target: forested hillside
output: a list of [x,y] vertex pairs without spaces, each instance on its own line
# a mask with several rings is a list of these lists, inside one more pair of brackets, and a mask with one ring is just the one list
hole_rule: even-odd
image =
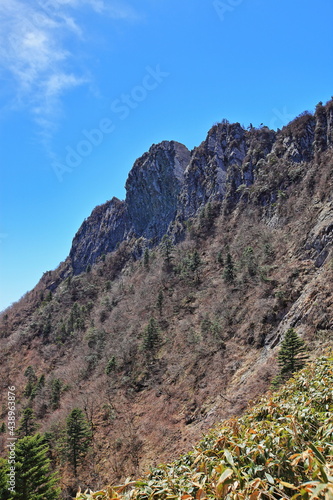
[[[291,328],[307,343],[312,359],[333,343],[332,259],[333,223],[333,101],[318,105],[314,114],[305,112],[280,131],[231,124],[225,121],[212,127],[203,143],[192,151],[173,141],[155,145],[136,162],[127,180],[127,195],[124,201],[114,199],[96,208],[75,235],[69,257],[54,271],[46,272],[35,288],[0,316],[1,349],[0,370],[2,393],[15,386],[17,437],[41,436],[45,437],[50,468],[58,473],[62,499],[74,497],[79,487],[96,490],[129,477],[137,478],[150,467],[174,460],[188,451],[217,423],[241,414],[253,400],[265,392],[278,372],[277,353],[285,333]],[[221,495],[226,484],[241,495],[255,494],[254,477],[239,445],[239,457],[232,444],[222,444],[233,452],[233,457],[197,472],[196,486],[184,498]],[[5,401],[0,410],[0,435],[1,457],[7,457],[8,409]],[[201,496],[203,471],[210,485]],[[191,457],[184,484],[189,489],[188,475],[193,473]],[[215,450],[213,441],[207,441],[206,457]],[[257,476],[265,487],[270,483],[264,473]],[[323,452],[314,438],[312,454]],[[325,426],[323,410],[315,429]],[[168,483],[168,468],[158,474]],[[239,466],[249,476],[238,479]],[[256,420],[254,416],[244,417],[243,436],[246,422]],[[289,411],[280,415],[287,423]],[[251,442],[250,449],[263,445]]]

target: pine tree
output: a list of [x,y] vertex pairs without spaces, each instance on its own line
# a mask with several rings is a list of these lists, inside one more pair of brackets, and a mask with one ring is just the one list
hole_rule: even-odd
[[146,248],[144,252],[143,264],[144,264],[145,269],[149,269],[149,259],[150,257],[148,248]]
[[13,500],[58,500],[60,497],[60,492],[57,486],[57,479],[55,474],[51,474],[50,461],[48,458],[48,447],[43,437],[39,434],[32,436],[28,436],[18,440],[15,448],[16,460],[15,492],[12,496]]
[[205,230],[208,231],[212,228],[214,221],[214,211],[211,202],[208,202],[205,208],[204,213],[204,218]]
[[8,486],[11,487],[8,483],[8,461],[4,459],[0,458],[0,500],[9,500],[10,496],[10,491],[8,490]]
[[36,430],[36,424],[34,418],[34,413],[32,409],[31,408],[27,408],[25,409],[24,409],[22,417],[19,423],[18,431],[20,436],[23,436],[21,437],[32,435]]
[[248,272],[250,276],[255,276],[255,275],[257,271],[257,265],[253,248],[251,246],[247,246],[249,247],[246,247],[243,253],[243,260]]
[[172,243],[170,239],[167,235],[164,235],[162,239],[161,245],[162,249],[162,253],[164,257],[165,263],[168,265],[170,265],[172,260],[172,251],[173,247]]
[[217,262],[221,265],[225,264],[224,263],[224,261],[223,256],[221,251],[219,251],[217,257]]
[[25,397],[29,398],[33,398],[34,396],[35,385],[37,380],[37,378],[35,374],[35,372],[32,366],[28,366],[26,370],[25,371],[24,376],[28,378],[28,382],[25,388],[24,393]]
[[88,450],[90,442],[90,434],[87,422],[81,409],[75,408],[71,412],[67,419],[67,455],[68,459],[72,465],[74,474],[76,476],[78,466],[82,461]]
[[159,337],[158,328],[156,322],[154,318],[150,318],[149,322],[146,328],[145,327],[144,338],[143,347],[147,350],[153,350],[157,345],[159,341]]
[[163,294],[162,290],[160,290],[158,295],[156,305],[159,311],[159,314],[162,315],[163,302],[164,300]]
[[231,283],[234,281],[234,276],[235,278],[234,271],[234,266],[232,258],[230,253],[228,252],[226,259],[226,262],[223,274],[223,276],[226,282]]
[[202,262],[199,254],[197,250],[195,250],[192,255],[190,259],[190,267],[192,271],[197,271],[199,268]]
[[281,369],[280,372],[281,376],[285,376],[290,375],[299,370],[304,366],[308,356],[306,353],[307,349],[305,344],[303,340],[299,337],[293,328],[289,328],[286,333],[284,339],[281,344],[280,350],[278,354],[278,363]]
[[200,277],[199,270],[202,264],[202,262],[198,251],[196,249],[190,257],[189,264],[190,271],[191,270],[194,274],[196,283],[199,283],[200,279]]
[[106,375],[110,375],[116,368],[116,361],[115,356],[112,356],[112,357],[108,362],[106,366],[105,371]]
[[45,375],[43,374],[39,377],[36,388],[36,393],[42,392],[41,391],[45,385]]
[[58,409],[60,404],[60,399],[63,385],[59,378],[57,378],[52,380],[51,387],[51,392],[50,399],[52,407],[53,410]]

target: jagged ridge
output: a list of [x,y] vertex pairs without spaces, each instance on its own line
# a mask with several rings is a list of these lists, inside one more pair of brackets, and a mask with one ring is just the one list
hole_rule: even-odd
[[[204,142],[191,152],[183,145],[174,141],[165,141],[153,146],[136,161],[129,174],[126,184],[126,201],[120,201],[115,198],[94,210],[89,218],[84,222],[74,238],[70,254],[71,263],[74,274],[78,274],[86,270],[87,266],[95,263],[102,255],[112,251],[123,241],[133,238],[144,238],[148,245],[157,244],[168,230],[175,238],[180,238],[179,224],[196,215],[201,208],[210,202],[227,200],[233,206],[242,196],[244,189],[253,185],[262,169],[269,169],[279,160],[295,164],[309,161],[333,143],[333,100],[325,106],[318,105],[314,116],[309,113],[304,113],[280,131],[276,132],[265,127],[258,129],[251,127],[245,129],[238,123],[230,124],[225,120],[211,128]],[[269,200],[263,196],[260,202],[265,203],[274,201],[279,185],[277,191],[269,193]]]
[[[214,150],[205,142],[192,152],[190,162],[172,196],[172,213],[176,215],[168,230],[171,236],[186,237],[172,248],[172,261],[166,266],[164,249],[158,245],[150,252],[148,266],[137,258],[145,247],[154,244],[144,236],[138,238],[133,231],[113,251],[109,235],[129,229],[121,218],[114,220],[113,210],[123,211],[125,222],[128,216],[127,201],[112,200],[105,206],[97,207],[82,228],[82,259],[95,250],[95,264],[90,271],[72,277],[70,262],[66,261],[55,271],[46,273],[36,288],[2,315],[0,326],[1,348],[0,371],[5,384],[14,381],[18,389],[18,420],[23,408],[30,405],[36,413],[39,425],[49,433],[55,461],[70,499],[79,486],[58,453],[59,439],[72,406],[84,408],[94,429],[94,442],[80,473],[80,484],[93,489],[132,474],[138,475],[153,463],[174,459],[189,449],[216,421],[241,413],[249,400],[264,392],[275,373],[275,348],[286,329],[292,326],[310,345],[311,352],[333,342],[332,295],[333,181],[331,128],[328,124],[332,103],[316,109],[322,120],[305,113],[278,134],[265,128],[244,131],[249,144],[244,160],[227,164],[224,195],[215,187]],[[169,154],[157,156],[160,145],[155,146],[137,168],[134,185],[141,189],[141,200],[147,196],[145,168],[151,165],[151,177],[177,146],[170,144]],[[193,209],[198,215],[188,220],[181,210],[185,204],[181,197],[198,171],[197,188],[205,194]],[[24,372],[29,365],[35,369],[37,379],[44,376],[45,386],[30,400],[25,394],[26,379]],[[159,342],[154,352],[147,352],[143,338],[151,318],[156,320]],[[210,174],[195,165],[201,150],[212,157]],[[225,259],[229,252],[234,262],[234,282],[225,281]],[[54,411],[53,390],[54,380],[61,381],[58,408]],[[224,130],[240,130],[239,126],[223,123],[215,126],[215,134]],[[199,256],[199,268],[193,269],[194,255]],[[105,370],[115,360],[114,372],[107,374]],[[147,235],[153,226],[146,221]],[[156,303],[161,292],[162,308]],[[212,205],[203,206],[206,198]],[[0,419],[5,420],[5,407]],[[99,260],[98,253],[107,255]]]

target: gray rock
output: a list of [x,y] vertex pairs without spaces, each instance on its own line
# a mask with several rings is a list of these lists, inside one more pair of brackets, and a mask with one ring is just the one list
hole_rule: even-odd
[[190,160],[190,151],[183,145],[174,141],[165,141],[157,145],[153,145],[150,150],[135,162],[126,182],[126,203],[129,220],[129,225],[127,234],[148,239],[158,242],[166,232],[170,223],[174,220],[176,214],[178,198],[184,183],[184,172]]
[[215,201],[222,200],[226,192],[227,178],[228,167],[232,165],[240,166],[246,154],[245,130],[237,123],[235,124],[223,123],[213,126],[209,132],[206,139],[199,147],[194,150],[191,160],[185,172],[185,177],[184,186],[179,198],[178,211],[178,216],[183,219],[193,216],[197,213],[198,209],[210,201]]
[[114,197],[109,201],[102,205],[96,207],[90,216],[85,220],[76,234],[73,240],[70,256],[72,266],[74,274],[78,274],[86,270],[87,266],[95,263],[99,257],[113,251],[120,242],[124,239],[127,222],[127,214],[125,202]]
[[[272,182],[265,192],[265,177],[274,167],[277,162],[284,161],[286,165],[308,162],[333,144],[333,100],[325,105],[318,104],[315,115],[303,113],[280,131],[276,132],[266,127],[244,129],[239,123],[231,124],[226,121],[213,126],[208,133],[205,141],[191,152],[183,145],[174,141],[167,141],[154,145],[135,162],[126,182],[126,198],[124,202],[115,198],[95,209],[76,234],[70,254],[71,263],[74,275],[84,271],[88,265],[94,264],[102,255],[113,251],[120,242],[133,239],[140,242],[140,248],[158,243],[168,231],[175,240],[181,239],[184,229],[184,221],[194,216],[209,202],[224,202],[224,210],[230,210],[242,199],[247,202],[251,185],[261,181],[259,204],[270,206],[276,202],[278,189],[285,189],[287,179],[279,179],[275,186]],[[326,257],[327,238],[331,243],[331,230],[322,229],[308,241],[308,248],[316,253],[317,265],[321,265]]]

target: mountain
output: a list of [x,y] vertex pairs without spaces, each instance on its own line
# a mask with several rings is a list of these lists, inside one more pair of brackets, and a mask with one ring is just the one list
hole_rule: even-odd
[[85,221],[74,238],[70,256],[72,267],[75,275],[86,270],[87,265],[92,265],[104,254],[113,251],[122,241],[141,237],[158,242],[167,231],[170,224],[175,218],[179,195],[184,183],[184,172],[190,160],[190,153],[186,147],[174,141],[170,142],[165,141],[158,145],[153,145],[149,151],[136,161],[129,174],[126,184],[126,200],[122,202],[115,198],[94,210],[90,217]]
[[106,489],[95,494],[77,494],[77,500],[92,500],[98,495],[99,500],[128,499],[138,499],[157,496],[162,499],[173,498],[181,498],[189,500],[200,498],[250,498],[291,498],[321,498],[329,500],[333,495],[333,469],[331,461],[331,447],[327,438],[331,433],[331,425],[328,408],[332,408],[332,357],[321,357],[289,381],[279,392],[264,397],[251,408],[240,418],[227,420],[218,425],[209,435],[205,436],[193,450],[172,463],[161,465],[140,480],[128,481],[120,486]]
[[[315,116],[305,113],[294,121],[292,125],[277,133],[265,127],[246,130],[238,124],[229,124],[226,120],[212,127],[203,143],[191,152],[181,143],[164,141],[157,145],[153,145],[147,153],[137,160],[129,174],[126,184],[126,198],[123,203],[114,198],[109,202],[95,209],[76,234],[70,254],[71,264],[75,275],[83,272],[87,266],[95,263],[102,255],[114,250],[118,244],[133,237],[147,239],[149,245],[158,243],[166,232],[178,234],[178,225],[197,214],[199,210],[209,202],[224,201],[234,202],[244,197],[243,191],[247,190],[260,179],[260,169],[264,169],[281,160],[296,165],[313,160],[315,155],[332,146],[333,122],[333,112],[331,106],[318,106]],[[273,199],[277,195],[278,185],[267,195]],[[280,178],[282,183],[288,180]]]
[[[78,230],[68,257],[56,270],[45,273],[34,289],[0,316],[1,354],[0,373],[4,389],[15,384],[17,395],[17,421],[21,419],[24,408],[32,408],[40,432],[47,432],[54,466],[61,474],[64,499],[74,495],[79,485],[96,489],[130,475],[137,475],[149,466],[174,459],[191,448],[201,435],[219,421],[241,413],[249,403],[268,388],[277,370],[276,349],[286,330],[292,326],[306,342],[314,356],[332,343],[333,320],[332,283],[333,197],[333,99],[324,105],[319,103],[314,114],[305,112],[277,133],[265,127],[244,127],[224,121],[212,127],[204,141],[192,151],[175,141],[158,143],[136,161],[128,177],[124,202],[114,198],[95,209]],[[93,434],[90,449],[75,477],[64,457],[63,443],[67,417],[74,408],[81,408]],[[5,453],[5,436],[0,434],[1,454]],[[6,407],[2,406],[0,422],[6,420]]]

